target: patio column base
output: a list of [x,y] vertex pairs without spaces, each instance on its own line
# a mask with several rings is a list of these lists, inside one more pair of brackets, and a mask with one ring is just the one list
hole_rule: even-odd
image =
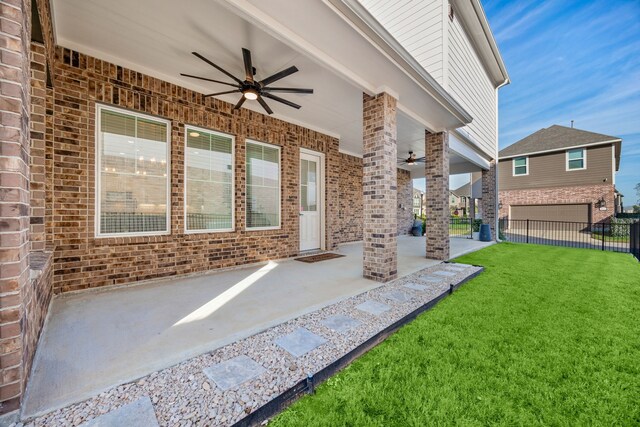
[[426,199],[426,258],[440,260],[448,260],[450,256],[449,225],[450,219],[448,198],[449,188],[449,145],[447,132],[433,133],[425,132],[425,171],[426,189],[425,193]]
[[397,154],[396,99],[385,92],[374,96],[363,94],[363,204],[364,216],[363,239],[363,277],[383,282],[395,279],[397,274]]

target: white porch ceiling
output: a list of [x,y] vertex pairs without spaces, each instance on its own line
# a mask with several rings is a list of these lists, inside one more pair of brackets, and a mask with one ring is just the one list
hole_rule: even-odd
[[[296,110],[271,100],[267,100],[276,117],[339,137],[341,150],[358,155],[362,153],[362,87],[340,75],[306,53],[292,47],[259,26],[244,19],[230,9],[210,0],[184,0],[178,4],[171,1],[143,0],[53,0],[54,21],[57,41],[59,45],[80,51],[191,89],[203,93],[211,93],[227,90],[228,86],[182,77],[181,72],[230,82],[226,76],[192,55],[191,51],[197,51],[240,78],[244,75],[241,48],[245,47],[251,50],[258,78],[264,78],[293,64],[301,71],[279,81],[277,86],[314,88],[314,95],[283,94],[282,97],[301,105],[302,109]],[[398,114],[398,158],[406,158],[411,150],[418,156],[424,156],[424,124],[411,117],[414,113],[400,103]],[[294,4],[299,7],[298,2],[253,2],[257,6],[266,7],[267,3],[276,8]],[[443,126],[448,125],[441,110],[427,106],[435,111],[432,118]],[[324,13],[336,14],[320,1],[304,2],[309,6],[324,8]],[[256,101],[246,101],[244,107],[263,113],[262,109]],[[236,103],[240,94],[231,94],[218,97],[230,103]],[[331,31],[324,28],[325,37],[332,37]],[[353,55],[365,55],[362,49]],[[415,167],[417,173],[425,168]],[[370,59],[358,58],[365,63]]]

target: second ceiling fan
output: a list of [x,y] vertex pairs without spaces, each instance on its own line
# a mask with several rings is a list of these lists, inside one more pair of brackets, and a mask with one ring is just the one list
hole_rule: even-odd
[[292,66],[259,81],[255,79],[256,69],[252,64],[251,53],[248,49],[242,48],[243,59],[245,71],[245,77],[244,81],[233,75],[197,52],[192,52],[192,54],[231,78],[236,83],[231,83],[193,75],[181,73],[182,76],[203,80],[226,85],[234,87],[236,89],[203,95],[207,97],[233,93],[241,93],[242,96],[233,109],[239,109],[246,100],[257,100],[268,114],[274,113],[263,98],[268,98],[297,109],[301,108],[301,106],[278,96],[272,93],[288,93],[309,94],[313,94],[313,89],[278,87],[270,87],[269,85],[298,71],[297,67]]

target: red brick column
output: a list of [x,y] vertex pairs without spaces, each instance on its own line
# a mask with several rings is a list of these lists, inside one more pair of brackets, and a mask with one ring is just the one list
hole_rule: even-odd
[[363,274],[365,278],[383,282],[395,279],[397,275],[397,142],[396,115],[396,99],[384,92],[372,97],[364,94],[363,99],[363,205],[364,215],[363,238]]
[[23,294],[29,282],[29,199],[29,174],[30,78],[30,0],[0,1],[0,37],[3,49],[0,56],[0,71],[2,75],[0,86],[0,234],[0,301],[0,415],[19,408],[25,378],[23,342],[23,327],[21,319],[24,315]]
[[490,224],[492,237],[495,241],[498,237],[496,233],[497,211],[497,165],[495,160],[490,161],[490,169],[482,171],[482,188],[481,211],[483,224]]
[[426,258],[441,260],[448,260],[450,256],[449,225],[450,218],[448,198],[449,188],[449,149],[447,132],[433,133],[425,132],[425,170],[426,190],[425,194],[426,200]]

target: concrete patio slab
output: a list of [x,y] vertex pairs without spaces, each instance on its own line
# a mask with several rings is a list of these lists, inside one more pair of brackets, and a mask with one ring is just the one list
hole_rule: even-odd
[[126,405],[81,424],[79,427],[117,427],[128,426],[151,427],[155,427],[159,426],[150,397],[146,396]]
[[419,291],[423,291],[427,289],[427,286],[414,283],[409,283],[402,286],[414,290]]
[[313,350],[326,342],[326,339],[318,335],[313,333],[307,329],[301,327],[287,335],[278,338],[273,342],[295,357],[299,357]]
[[266,369],[252,359],[245,355],[241,355],[220,363],[207,367],[203,371],[208,378],[215,383],[218,387],[224,391],[231,389],[262,374]]
[[383,297],[397,303],[403,303],[408,301],[412,299],[412,297],[409,293],[401,291],[402,290],[393,290],[382,294]]
[[383,313],[391,309],[389,305],[379,302],[371,300],[369,300],[356,306],[355,308],[362,311],[366,312],[375,316],[379,316]]
[[[275,325],[377,287],[382,284],[362,278],[362,243],[342,245],[338,251],[346,257],[310,264],[287,260],[196,276],[173,278],[131,286],[68,294],[54,297],[38,346],[23,406],[23,416],[34,416],[90,397],[115,385],[124,383],[257,333]],[[425,258],[425,237],[399,236],[398,241],[398,276],[402,277],[440,263]],[[489,245],[468,239],[451,238],[451,252],[452,258]]]
[[361,322],[351,317],[344,315],[333,315],[321,321],[320,323],[328,328],[340,333],[347,333],[348,331],[361,325]]

